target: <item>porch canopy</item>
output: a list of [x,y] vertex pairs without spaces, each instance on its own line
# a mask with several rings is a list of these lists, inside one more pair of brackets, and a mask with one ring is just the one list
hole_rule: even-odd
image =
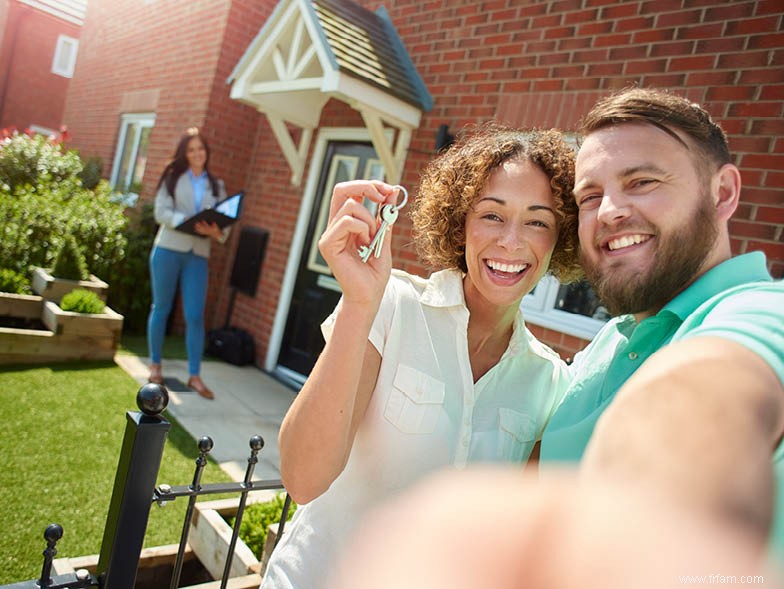
[[[345,102],[360,113],[370,134],[373,145],[385,168],[387,182],[399,183],[412,132],[419,124],[422,112],[432,109],[433,100],[408,55],[384,7],[372,12],[349,0],[281,0],[236,66],[228,81],[231,85],[231,97],[251,105],[266,115],[271,128],[292,171],[292,184],[300,185],[313,132],[318,125],[323,107],[331,97]],[[395,130],[390,141],[389,127]]]

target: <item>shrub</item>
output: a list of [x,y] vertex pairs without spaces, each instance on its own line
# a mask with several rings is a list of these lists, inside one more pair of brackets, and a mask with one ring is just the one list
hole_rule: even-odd
[[49,182],[58,183],[68,180],[78,182],[78,175],[83,171],[83,164],[77,153],[72,150],[65,150],[61,143],[40,135],[30,135],[14,132],[0,141],[0,184],[5,184],[10,192],[19,186],[29,185],[33,186]]
[[29,279],[25,276],[9,268],[0,268],[0,292],[7,292],[17,294],[31,294],[32,292]]
[[110,284],[108,301],[110,306],[125,317],[123,327],[124,333],[145,333],[151,302],[151,292],[149,268],[149,258],[157,228],[154,218],[152,203],[146,203],[135,208],[126,209],[128,223],[123,235],[126,242],[124,258],[112,267],[103,278]]
[[[286,493],[280,493],[273,499],[267,502],[254,504],[247,507],[244,513],[239,533],[240,537],[258,558],[261,558],[269,524],[280,522]],[[287,521],[292,517],[297,507],[295,502],[291,500]],[[236,518],[229,519],[229,525],[233,527]]]
[[55,277],[73,280],[86,280],[90,277],[84,257],[73,235],[69,233],[65,235],[62,242],[54,262],[51,273]]
[[106,305],[95,292],[90,291],[83,289],[75,289],[63,296],[59,304],[60,308],[65,311],[88,314],[99,314],[104,312]]
[[83,187],[90,190],[95,189],[101,179],[103,165],[102,160],[99,156],[92,156],[83,161],[83,169],[79,175]]
[[103,279],[124,258],[126,242],[124,231],[128,221],[124,214],[124,206],[110,202],[111,192],[107,182],[101,181],[94,192],[80,188],[74,190],[64,184],[53,184],[34,186],[26,185],[11,192],[0,185],[0,266],[12,269],[19,273],[30,275],[34,266],[51,268],[65,234],[71,233],[80,246],[89,270]]

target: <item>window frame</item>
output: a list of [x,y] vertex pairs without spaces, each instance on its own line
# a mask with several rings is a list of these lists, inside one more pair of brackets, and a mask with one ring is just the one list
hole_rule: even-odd
[[[72,78],[74,73],[79,47],[79,40],[61,33],[58,37],[52,62],[51,72],[57,75],[67,78]],[[68,62],[65,66],[61,68],[59,63],[62,58],[67,46],[70,47],[70,55],[68,55]]]
[[[520,306],[526,321],[533,324],[583,339],[590,340],[606,324],[606,320],[595,319],[555,308],[559,289],[562,285],[552,275],[548,274],[541,279],[532,293],[524,297]],[[570,132],[563,132],[563,139],[574,149],[575,153],[579,150],[579,140],[577,134]]]
[[[149,128],[153,128],[155,123],[156,117],[155,113],[129,113],[121,115],[120,130],[111,173],[110,178],[110,185],[115,189],[118,185],[119,175],[125,143],[128,131],[132,125],[137,124],[140,129]],[[128,169],[129,178],[122,178],[123,186],[128,187],[130,186],[129,180],[133,178],[133,174],[135,170],[142,134],[140,131],[131,147],[131,157],[129,161],[134,163]]]
[[520,306],[526,322],[583,339],[591,340],[602,327],[606,324],[606,320],[601,320],[561,310],[555,308],[559,289],[562,286],[556,278],[548,274],[540,280],[533,294],[526,295],[521,302]]

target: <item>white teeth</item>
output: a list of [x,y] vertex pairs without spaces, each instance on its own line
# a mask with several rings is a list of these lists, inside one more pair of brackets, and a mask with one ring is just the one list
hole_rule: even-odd
[[507,264],[491,260],[487,260],[487,264],[491,269],[507,273],[517,273],[522,271],[528,267],[528,264]]
[[633,245],[641,243],[647,240],[649,238],[646,236],[637,234],[635,235],[631,235],[625,236],[612,240],[608,244],[608,248],[612,251],[623,248]]

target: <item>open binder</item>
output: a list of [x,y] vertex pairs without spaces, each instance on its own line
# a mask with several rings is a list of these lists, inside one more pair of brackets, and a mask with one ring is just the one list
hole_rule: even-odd
[[218,203],[213,207],[205,209],[194,215],[188,218],[174,229],[196,235],[195,226],[198,221],[206,221],[212,223],[217,223],[221,229],[236,222],[240,216],[244,195],[244,191],[240,191]]

